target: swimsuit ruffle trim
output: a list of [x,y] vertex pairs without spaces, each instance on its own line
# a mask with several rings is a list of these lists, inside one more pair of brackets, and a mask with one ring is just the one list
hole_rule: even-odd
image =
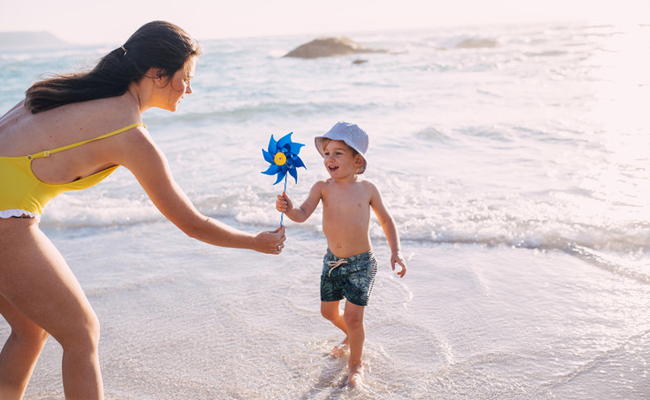
[[4,219],[13,217],[22,218],[28,217],[29,218],[38,218],[38,214],[28,211],[20,209],[10,209],[8,210],[0,210],[0,218],[4,218]]

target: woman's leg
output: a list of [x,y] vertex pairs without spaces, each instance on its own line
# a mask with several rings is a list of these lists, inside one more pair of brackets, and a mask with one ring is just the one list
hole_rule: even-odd
[[[16,312],[43,329],[59,342],[63,349],[63,384],[66,398],[90,400],[103,398],[102,383],[98,357],[99,325],[97,318],[79,284],[61,255],[51,242],[40,230],[35,221],[22,220],[0,220],[0,293]],[[12,367],[4,363],[4,359],[0,358],[0,370]],[[15,329],[20,329],[19,322]],[[29,324],[22,323],[23,328]]]
[[6,301],[4,297],[0,296],[0,312],[11,327],[12,331],[0,354],[0,399],[12,400],[22,398],[27,385],[42,349],[49,335],[41,328],[25,317]]

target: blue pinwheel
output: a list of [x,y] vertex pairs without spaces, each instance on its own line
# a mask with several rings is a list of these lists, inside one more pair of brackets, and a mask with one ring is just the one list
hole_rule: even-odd
[[[268,151],[262,148],[264,159],[271,164],[267,170],[262,172],[262,174],[273,175],[277,175],[277,179],[274,185],[284,180],[284,190],[286,193],[287,179],[287,173],[295,179],[296,185],[298,180],[297,173],[297,168],[302,167],[306,169],[305,165],[298,155],[301,148],[304,144],[292,142],[291,137],[293,131],[277,141],[271,136],[268,146]],[[281,216],[281,224],[282,226],[283,213]]]
[[277,175],[277,179],[274,185],[285,179],[285,189],[286,187],[286,176],[287,172],[293,177],[297,184],[297,168],[302,167],[306,168],[303,162],[298,156],[301,147],[305,145],[291,141],[291,136],[293,131],[277,141],[271,136],[267,150],[262,149],[264,159],[271,164],[269,168],[261,173],[269,175]]

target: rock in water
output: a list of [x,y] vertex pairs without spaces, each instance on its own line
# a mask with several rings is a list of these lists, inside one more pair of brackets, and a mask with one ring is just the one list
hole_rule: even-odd
[[465,48],[469,49],[476,48],[493,48],[498,46],[498,44],[495,40],[487,39],[466,39],[454,47],[459,48]]
[[290,57],[310,59],[313,58],[326,57],[364,53],[382,53],[387,51],[382,50],[367,48],[356,42],[346,37],[329,37],[327,38],[319,38],[298,47],[286,54],[284,57]]

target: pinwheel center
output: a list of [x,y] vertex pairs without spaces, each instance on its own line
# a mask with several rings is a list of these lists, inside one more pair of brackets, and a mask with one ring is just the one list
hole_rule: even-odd
[[287,160],[285,153],[279,152],[274,156],[274,160],[275,164],[281,166],[285,164]]

